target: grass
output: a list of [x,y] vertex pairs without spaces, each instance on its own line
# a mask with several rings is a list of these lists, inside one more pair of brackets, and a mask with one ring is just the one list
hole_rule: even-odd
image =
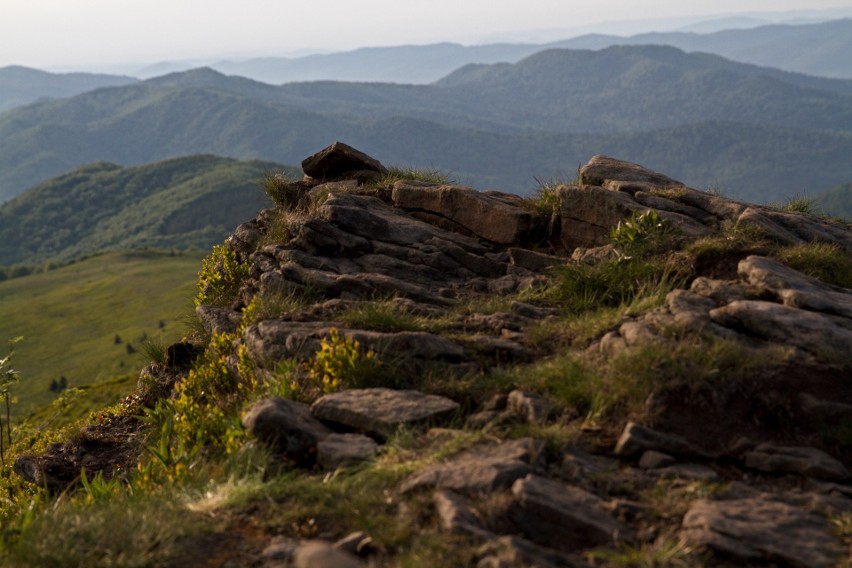
[[792,197],[787,198],[783,204],[774,205],[783,212],[796,212],[810,214],[819,214],[816,205],[816,199],[797,194]]
[[838,245],[817,242],[785,247],[777,251],[777,258],[789,266],[805,274],[827,283],[847,288],[852,288],[852,255],[842,250]]
[[416,181],[442,185],[456,183],[451,179],[449,174],[438,169],[430,168],[421,168],[409,166],[391,166],[387,168],[387,172],[369,185],[375,189],[390,188],[398,181],[408,180],[409,181]]
[[0,282],[0,338],[23,336],[24,340],[16,346],[15,367],[21,374],[21,381],[13,391],[19,402],[12,407],[17,417],[48,405],[55,396],[48,388],[52,380],[66,376],[70,387],[92,387],[138,371],[146,362],[141,351],[143,337],[166,343],[180,339],[184,329],[177,319],[193,294],[200,255],[170,255],[166,253],[148,252],[144,253],[109,253],[72,264],[52,271]]
[[426,318],[415,316],[402,309],[392,301],[386,300],[359,302],[343,311],[338,317],[340,321],[353,328],[371,330],[382,332],[427,331],[430,327]]

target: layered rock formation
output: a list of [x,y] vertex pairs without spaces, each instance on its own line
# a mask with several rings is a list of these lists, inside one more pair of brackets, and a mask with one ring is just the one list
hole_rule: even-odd
[[[555,206],[548,212],[517,196],[412,180],[382,181],[388,171],[377,160],[338,143],[305,161],[306,179],[293,184],[298,207],[266,211],[237,228],[226,245],[251,267],[231,305],[200,305],[196,315],[209,333],[233,333],[261,379],[272,380],[282,360],[307,365],[333,334],[393,365],[388,376],[338,392],[309,394],[309,400],[266,399],[245,410],[245,430],[299,468],[362,467],[383,454],[386,442],[403,428],[433,439],[463,429],[484,433],[478,443],[415,470],[401,481],[393,498],[403,501],[431,492],[439,530],[456,535],[476,566],[599,566],[621,550],[671,549],[670,561],[726,565],[837,566],[846,556],[851,537],[832,528],[852,514],[852,442],[841,433],[852,424],[852,290],[806,276],[770,255],[788,245],[824,243],[852,259],[852,230],[842,223],[770,207],[745,204],[702,192],[637,165],[597,155],[581,171],[580,184],[551,188]],[[653,390],[640,417],[610,412],[594,422],[549,389],[505,387],[486,400],[455,385],[511,367],[519,368],[573,351],[593,361],[612,359],[627,351],[653,347],[672,351],[686,337],[747,347],[743,352],[777,359],[737,380],[714,375],[692,390],[681,385]],[[611,232],[618,223],[652,210],[667,228],[665,249],[652,252],[689,266],[684,279],[656,308],[624,311],[622,318],[581,344],[542,338],[541,330],[573,316],[541,294],[557,281],[558,268],[586,263],[631,262],[630,254],[612,247]],[[300,540],[275,538],[250,561],[267,566],[359,565],[394,562],[369,548]],[[730,233],[733,226],[770,242],[765,255],[738,249],[711,265],[699,263],[690,243]],[[398,319],[382,325],[352,315],[377,306]],[[38,483],[45,457],[17,470]],[[276,312],[245,310],[260,303],[287,306]],[[777,422],[764,416],[771,405]]]

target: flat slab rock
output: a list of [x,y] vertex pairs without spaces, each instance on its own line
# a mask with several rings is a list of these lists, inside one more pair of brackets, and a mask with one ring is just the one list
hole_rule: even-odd
[[615,455],[624,458],[639,458],[647,451],[656,451],[674,456],[687,457],[708,457],[705,452],[682,437],[663,433],[630,421],[622,433],[615,448]]
[[371,438],[362,434],[346,433],[336,433],[326,437],[317,444],[317,463],[322,467],[329,469],[354,465],[373,458],[378,450],[378,444]]
[[430,487],[448,489],[467,494],[479,494],[507,488],[516,480],[532,472],[532,466],[542,454],[543,444],[530,438],[524,438],[496,444],[490,444],[478,446],[464,452],[443,463],[437,464],[415,473],[404,480],[400,488],[403,493],[423,487]]
[[326,395],[315,401],[311,407],[312,414],[318,419],[339,424],[384,437],[392,435],[400,426],[443,421],[453,416],[459,409],[459,404],[445,397],[427,394],[412,390],[396,390],[383,388],[353,389]]
[[529,538],[539,544],[567,552],[607,545],[620,540],[629,539],[631,531],[608,513],[604,508],[604,502],[596,496],[578,487],[568,485],[531,474],[515,482],[511,490],[515,500],[510,509],[510,517],[515,525]]
[[767,443],[758,446],[752,451],[745,453],[745,465],[750,468],[768,472],[795,473],[822,480],[831,481],[843,481],[852,477],[849,471],[842,463],[820,450],[809,447],[781,446]]
[[825,517],[807,512],[787,504],[759,497],[729,501],[698,500],[692,503],[682,522],[681,536],[691,545],[707,549],[736,565],[754,562],[771,562],[775,565],[808,568],[835,567],[843,552],[840,543],[832,534],[832,525]]

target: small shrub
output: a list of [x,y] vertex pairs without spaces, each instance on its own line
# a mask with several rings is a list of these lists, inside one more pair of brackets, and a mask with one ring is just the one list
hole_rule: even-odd
[[323,392],[327,393],[332,392],[345,388],[359,388],[374,385],[378,377],[380,364],[375,352],[371,350],[363,351],[359,342],[340,335],[336,328],[331,328],[329,337],[321,340],[321,347],[309,365],[309,378],[315,384],[321,387]]
[[623,256],[629,257],[635,255],[640,255],[657,250],[666,243],[671,232],[655,210],[648,210],[642,213],[634,212],[629,219],[621,221],[610,231],[610,239],[619,250]]
[[167,348],[160,340],[148,338],[142,342],[142,352],[147,360],[152,363],[160,365],[165,365],[167,362]]
[[272,172],[265,175],[260,183],[264,191],[271,200],[278,206],[285,209],[295,209],[305,206],[306,193],[305,188],[299,185],[284,172]]
[[213,247],[212,253],[202,260],[202,269],[199,273],[198,288],[198,293],[195,299],[195,306],[204,304],[227,305],[236,299],[243,281],[248,277],[251,265],[247,262],[240,262],[236,253],[228,249],[223,245],[218,245]]

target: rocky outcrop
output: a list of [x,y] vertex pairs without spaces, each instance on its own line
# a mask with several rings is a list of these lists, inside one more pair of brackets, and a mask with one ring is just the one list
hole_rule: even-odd
[[[852,291],[802,274],[771,256],[782,244],[831,243],[840,251],[852,252],[852,232],[843,223],[734,201],[702,192],[638,165],[596,155],[581,171],[581,184],[553,188],[553,210],[544,212],[517,196],[412,180],[391,181],[382,163],[338,142],[304,161],[305,178],[289,187],[298,197],[241,225],[225,243],[249,272],[236,296],[223,305],[199,305],[195,312],[207,334],[227,334],[234,351],[220,360],[231,375],[265,392],[240,411],[245,432],[273,456],[267,477],[286,469],[322,484],[345,478],[347,490],[361,491],[372,474],[381,478],[381,505],[360,515],[383,515],[386,522],[351,526],[323,510],[317,498],[303,520],[286,526],[263,520],[275,535],[250,536],[258,553],[239,565],[338,566],[393,565],[399,537],[360,532],[397,522],[406,532],[443,532],[447,545],[463,548],[453,562],[490,566],[590,566],[623,553],[650,554],[660,546],[699,565],[837,566],[851,540],[832,527],[847,525],[852,503],[850,484],[852,400],[848,354],[852,351]],[[636,259],[610,240],[613,226],[650,210],[666,229],[665,249],[652,251],[671,266],[687,266],[675,289],[655,303],[649,299],[589,323],[555,299],[590,267],[617,267]],[[61,491],[88,465],[86,436],[40,455],[20,457],[14,469],[27,480]],[[743,226],[773,245],[725,259],[724,270],[700,270],[687,245]],[[376,360],[371,376],[345,381],[323,356],[351,369],[366,355]],[[680,347],[692,341],[702,351],[692,357],[708,362],[694,381],[692,360],[678,360]],[[751,371],[737,376],[736,365],[711,369],[718,351]],[[197,353],[187,345],[168,354],[185,367]],[[654,384],[666,364],[681,373],[672,384]],[[601,391],[583,398],[576,393],[587,384],[599,384]],[[617,370],[602,376],[577,361]],[[647,387],[638,404],[625,400]],[[630,383],[638,371],[649,385]],[[579,340],[583,326],[596,330]],[[269,395],[282,392],[301,402]]]

